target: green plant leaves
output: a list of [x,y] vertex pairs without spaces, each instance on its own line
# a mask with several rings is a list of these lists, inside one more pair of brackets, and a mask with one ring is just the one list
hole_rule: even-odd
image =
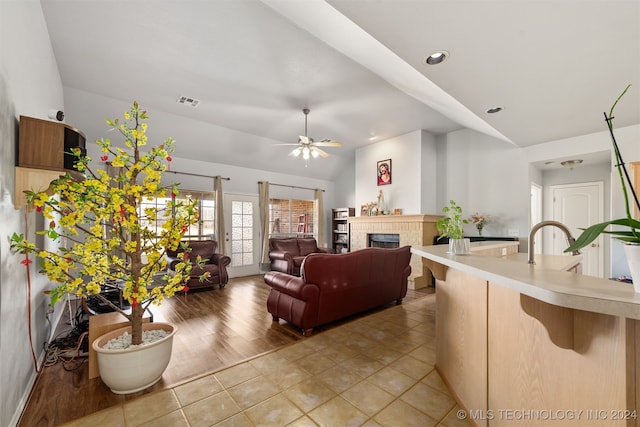
[[462,218],[462,208],[456,204],[455,200],[449,200],[449,206],[443,207],[442,212],[446,216],[437,220],[436,226],[441,235],[437,238],[448,237],[452,239],[459,239],[463,238],[464,234],[463,224],[467,224],[468,220]]
[[[574,243],[564,250],[564,252],[570,252],[584,248],[590,244],[601,234],[610,234],[619,240],[629,242],[640,243],[640,233],[635,230],[640,228],[640,221],[630,218],[621,218],[618,219],[596,224],[584,229],[582,233]],[[611,225],[615,225],[629,227],[629,231],[621,230],[604,230]]]

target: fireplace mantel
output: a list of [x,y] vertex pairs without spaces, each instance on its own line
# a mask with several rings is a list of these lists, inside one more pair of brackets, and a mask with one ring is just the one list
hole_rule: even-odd
[[417,214],[415,215],[388,215],[366,216],[349,217],[349,222],[352,223],[415,223],[419,222],[424,223],[426,222],[431,223],[431,222],[435,223],[443,215],[435,215]]
[[[350,241],[352,251],[365,248],[369,245],[368,235],[375,233],[383,234],[388,233],[398,234],[400,238],[400,246],[423,246],[432,245],[434,238],[437,234],[436,221],[443,216],[439,215],[416,214],[412,215],[389,215],[367,216],[349,217]],[[431,272],[424,266],[420,257],[412,254],[411,263],[412,273],[409,279],[409,288],[418,289],[431,284]]]

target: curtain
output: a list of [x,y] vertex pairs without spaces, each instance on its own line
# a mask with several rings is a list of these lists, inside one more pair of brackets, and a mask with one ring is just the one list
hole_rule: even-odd
[[316,211],[314,215],[315,221],[315,228],[317,236],[318,243],[318,247],[326,247],[325,217],[323,203],[323,190],[319,189],[314,190],[315,202],[315,209]]
[[214,179],[215,217],[214,231],[218,246],[218,253],[226,255],[226,246],[224,218],[223,198],[222,183],[222,176],[215,176]]
[[265,181],[266,182],[258,182],[259,188],[259,205],[260,225],[262,241],[261,254],[261,260],[260,265],[261,271],[267,271],[270,269],[269,248],[269,183]]

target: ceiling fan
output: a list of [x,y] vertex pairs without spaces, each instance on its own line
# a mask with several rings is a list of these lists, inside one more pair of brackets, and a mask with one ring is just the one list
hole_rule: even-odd
[[339,147],[343,145],[340,142],[327,139],[315,142],[313,138],[308,137],[307,132],[307,120],[310,109],[306,108],[302,110],[305,116],[305,129],[304,136],[300,135],[297,144],[288,143],[290,144],[275,144],[278,145],[282,145],[297,146],[289,154],[289,156],[299,157],[301,154],[306,163],[311,157],[316,158],[319,156],[326,158],[330,155],[319,147]]

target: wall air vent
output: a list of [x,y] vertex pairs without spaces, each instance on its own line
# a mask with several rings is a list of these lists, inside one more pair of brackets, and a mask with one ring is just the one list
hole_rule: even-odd
[[180,96],[177,100],[176,102],[181,104],[188,105],[195,108],[199,105],[200,101],[194,98],[185,96]]

